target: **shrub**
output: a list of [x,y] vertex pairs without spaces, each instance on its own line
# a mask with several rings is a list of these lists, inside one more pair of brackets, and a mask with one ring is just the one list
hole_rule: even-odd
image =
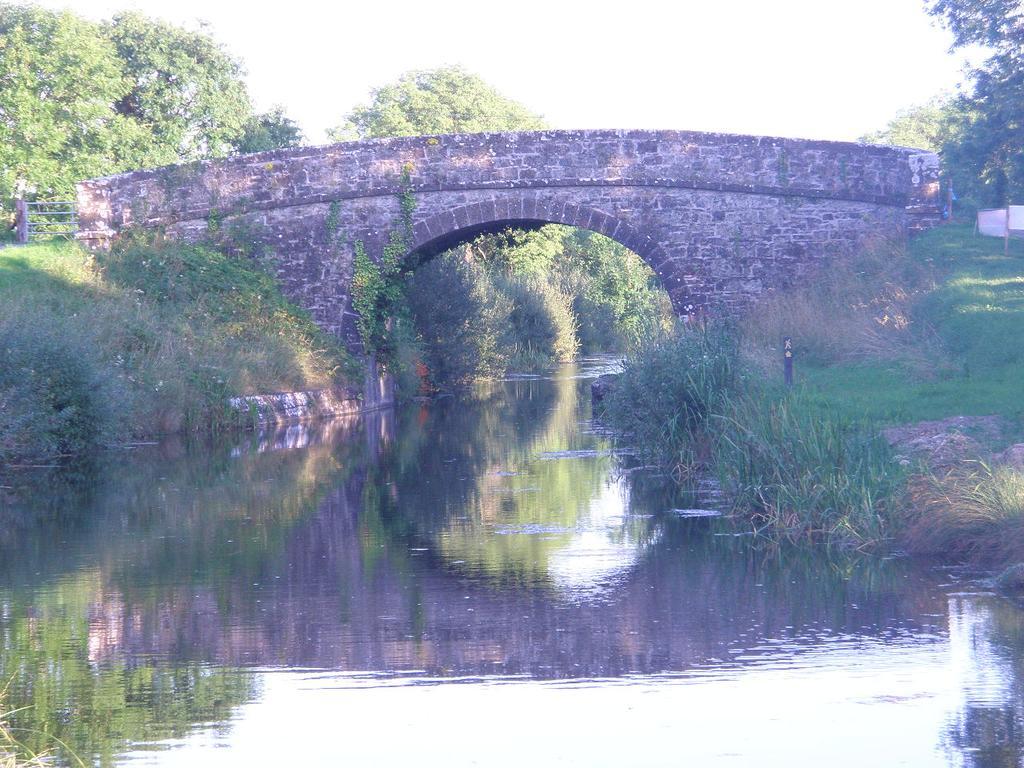
[[507,324],[500,339],[506,366],[534,368],[575,359],[579,349],[577,326],[570,297],[540,278],[497,278],[495,287],[510,307]]
[[102,372],[102,365],[80,331],[50,317],[14,317],[0,313],[0,462],[14,457],[41,458],[81,452],[101,441],[108,431],[111,419],[112,391]]
[[482,268],[450,253],[434,259],[419,268],[408,281],[406,293],[415,325],[423,345],[423,355],[432,382],[439,387],[465,384],[474,378],[500,374],[504,369],[504,361],[499,347],[508,324],[511,308],[505,298],[497,292],[490,278]]
[[207,430],[237,424],[239,417],[226,406],[229,396],[331,386],[354,369],[339,341],[321,331],[307,315],[284,299],[272,278],[245,259],[235,259],[201,246],[128,238],[109,253],[91,255],[74,244],[35,245],[0,250],[0,349],[5,357],[0,372],[0,456],[42,456],[78,452],[100,441],[146,436],[188,429]]

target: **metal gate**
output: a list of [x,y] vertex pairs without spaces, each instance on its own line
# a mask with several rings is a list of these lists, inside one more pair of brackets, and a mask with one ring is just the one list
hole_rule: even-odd
[[16,209],[17,217],[17,240],[22,243],[59,237],[73,240],[78,230],[77,207],[75,201],[56,201],[34,202],[18,200]]

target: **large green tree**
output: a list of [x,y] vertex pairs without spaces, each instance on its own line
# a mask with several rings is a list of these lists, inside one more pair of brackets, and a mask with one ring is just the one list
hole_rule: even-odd
[[226,155],[242,135],[253,110],[244,82],[241,64],[204,32],[191,31],[132,12],[118,14],[102,28],[115,45],[131,85],[129,92],[115,104],[117,113],[136,120],[151,130],[157,143],[173,158],[188,160]]
[[242,133],[233,143],[234,150],[240,153],[250,153],[297,146],[303,142],[303,136],[301,130],[297,124],[286,116],[282,107],[278,106],[267,112],[251,116],[244,126]]
[[373,90],[369,104],[357,107],[348,115],[343,124],[329,131],[329,136],[335,140],[397,136],[535,130],[547,127],[543,119],[516,101],[508,99],[479,77],[457,66],[406,73],[397,82]]
[[957,106],[964,116],[956,125],[955,133],[944,145],[944,158],[956,181],[981,203],[999,205],[1024,200],[1024,5],[1018,0],[929,0],[929,13],[941,19],[954,35],[954,49],[972,45],[985,46],[990,52],[989,58],[973,72],[973,90],[960,97]]
[[957,132],[957,127],[962,117],[962,113],[957,107],[953,98],[948,96],[938,96],[927,102],[901,111],[881,130],[862,136],[859,141],[870,143],[918,148],[939,152]]
[[74,181],[144,164],[150,159],[151,135],[146,126],[113,110],[112,105],[125,97],[131,89],[114,46],[95,25],[68,12],[53,12],[30,6],[0,5],[0,200],[25,192],[46,196],[68,193]]
[[101,25],[66,11],[52,11],[33,6],[0,3],[0,213],[14,196],[25,195],[44,199],[69,196],[77,180],[138,168],[294,145],[302,141],[299,129],[279,108],[254,116],[239,64],[204,31],[190,31],[134,13],[121,14]]

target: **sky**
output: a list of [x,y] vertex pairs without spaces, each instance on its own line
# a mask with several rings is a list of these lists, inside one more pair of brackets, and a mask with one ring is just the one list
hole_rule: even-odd
[[662,128],[849,140],[880,128],[900,110],[956,88],[963,79],[964,55],[949,53],[951,36],[926,14],[923,0],[773,0],[657,0],[604,1],[520,0],[509,2],[450,0],[333,3],[302,0],[268,3],[251,0],[240,13],[238,4],[206,0],[44,0],[40,4],[100,20],[129,7],[194,29],[203,20],[216,40],[244,63],[253,100],[260,111],[279,104],[301,125],[308,141],[319,144],[355,105],[368,102],[372,88],[392,82],[406,71],[459,63],[558,128]]

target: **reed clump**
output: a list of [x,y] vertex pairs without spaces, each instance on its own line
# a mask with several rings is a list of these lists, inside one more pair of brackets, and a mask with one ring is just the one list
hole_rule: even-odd
[[763,535],[790,540],[819,539],[844,546],[865,547],[888,536],[887,518],[898,495],[900,472],[889,450],[871,425],[842,417],[800,395],[766,383],[743,358],[736,335],[728,326],[702,324],[690,327],[671,338],[653,345],[628,362],[608,400],[603,416],[630,439],[646,457],[670,466],[681,480],[700,472],[718,474],[736,516],[743,516]]
[[728,326],[700,323],[688,326],[676,334],[656,340],[628,359],[605,407],[605,417],[621,432],[626,433],[647,457],[669,465],[678,478],[688,477],[707,463],[709,421],[725,412],[729,401],[748,386],[749,371],[740,358],[736,336]]
[[828,412],[799,395],[754,390],[738,400],[731,401],[727,412],[716,420],[714,466],[731,496],[734,509],[749,516],[754,528],[787,540],[818,539],[858,548],[874,545],[889,536],[889,517],[897,510],[902,474],[889,449],[871,425]]
[[991,465],[982,461],[964,461],[941,475],[926,473],[915,475],[909,482],[903,536],[908,548],[913,552],[950,554],[979,561],[1002,562],[1019,558],[1024,549],[1024,470],[1008,465]]

